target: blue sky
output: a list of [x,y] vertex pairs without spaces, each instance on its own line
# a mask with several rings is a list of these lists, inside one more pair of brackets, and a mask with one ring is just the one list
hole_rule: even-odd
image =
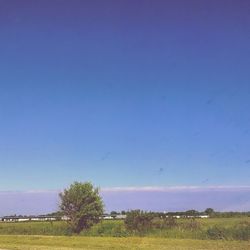
[[75,180],[82,181],[88,180],[101,187],[158,186],[228,186],[249,185],[250,173],[250,30],[249,1],[135,1],[14,1],[0,0],[0,169],[1,175],[0,190],[61,189]]

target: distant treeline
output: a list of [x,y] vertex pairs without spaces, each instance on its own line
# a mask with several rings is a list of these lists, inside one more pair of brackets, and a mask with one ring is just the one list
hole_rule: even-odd
[[[209,215],[209,217],[214,218],[221,218],[246,217],[250,217],[250,211],[246,212],[218,212],[211,208],[207,208],[207,209],[203,211],[189,210],[185,211],[167,212],[157,212],[149,211],[148,213],[154,214],[155,216],[160,217],[167,216],[174,217],[178,216],[182,217],[195,216]],[[110,211],[112,212],[105,214],[108,215],[114,216],[117,215],[125,215],[129,213],[131,211],[126,211],[122,210],[124,211]],[[60,211],[56,211],[58,212],[49,213],[44,216],[47,216],[62,217],[63,215],[64,214]],[[18,215],[18,217],[26,217],[28,216]],[[17,216],[16,213],[15,215],[11,215],[13,216]]]
[[215,212],[211,214],[211,217],[224,218],[240,217],[250,217],[250,211],[248,212]]
[[[154,214],[155,215],[159,217],[167,216],[174,217],[178,216],[183,217],[196,216],[209,215],[209,217],[216,218],[223,218],[242,217],[250,217],[250,211],[246,212],[218,212],[211,208],[208,208],[203,211],[189,210],[185,211],[167,212],[157,212],[149,211],[148,213]],[[115,211],[111,211],[110,215],[127,214],[131,211],[123,211],[119,212]]]

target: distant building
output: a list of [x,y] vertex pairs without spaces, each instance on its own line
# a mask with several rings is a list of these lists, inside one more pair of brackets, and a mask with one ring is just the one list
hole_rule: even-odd
[[64,216],[61,217],[61,220],[66,221],[70,220],[70,218],[69,217],[64,215]]
[[25,221],[29,221],[29,218],[27,217],[11,216],[5,216],[1,218],[1,221],[6,222],[12,222]]
[[120,214],[111,215],[109,214],[103,214],[100,218],[101,219],[106,220],[110,220],[114,219],[112,220],[120,219],[121,220],[126,218],[126,215]]
[[208,218],[211,216],[204,214],[199,214],[201,215],[197,214],[199,215],[167,215],[165,216],[166,218],[171,217],[179,219],[180,218]]
[[200,215],[197,217],[202,218],[209,218],[209,215]]
[[119,214],[115,216],[115,219],[126,219],[126,215],[124,214]]
[[179,215],[175,215],[172,217],[177,218],[181,218],[181,216]]
[[53,216],[39,215],[41,216],[5,216],[1,218],[1,221],[4,222],[17,222],[34,221],[52,221],[61,220],[62,218],[63,217]]
[[[40,215],[38,216],[5,216],[1,218],[0,217],[0,222],[19,222],[36,221],[58,221],[60,220],[67,221],[71,219],[67,216],[54,216]],[[104,215],[100,217],[100,219],[109,220],[115,219],[119,219],[121,220],[126,218],[126,215],[119,214],[115,215],[105,214]]]
[[110,215],[104,215],[100,218],[106,220],[110,220],[115,219]]

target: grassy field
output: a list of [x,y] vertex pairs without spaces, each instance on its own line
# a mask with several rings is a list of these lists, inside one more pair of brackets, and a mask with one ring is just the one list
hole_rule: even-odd
[[[239,218],[219,218],[199,219],[195,220],[195,225],[192,224],[192,220],[188,219],[183,219],[177,220],[177,225],[173,228],[156,229],[148,231],[141,235],[132,232],[128,232],[126,229],[123,221],[104,221],[94,226],[90,229],[81,233],[82,236],[122,237],[135,236],[142,236],[166,238],[189,239],[200,239],[204,240],[209,239],[243,240],[250,240],[250,217]],[[70,231],[67,228],[66,222],[60,221],[55,222],[34,222],[0,223],[0,235],[52,235],[56,236],[71,235]]]
[[60,221],[56,221],[54,222],[1,222],[0,225],[0,235],[6,234],[9,235],[66,235],[67,233],[67,226],[66,222]]
[[234,241],[223,241],[180,239],[167,239],[161,238],[139,237],[116,238],[112,237],[88,237],[78,236],[76,237],[62,236],[11,236],[4,235],[6,236],[0,236],[0,249],[32,250],[70,250],[78,250],[82,249],[91,250],[131,250],[135,249],[148,250],[215,250],[250,250],[250,241],[245,241],[240,242]]
[[[68,229],[66,222],[61,221],[53,222],[34,222],[0,223],[0,250],[4,249],[29,250],[43,250],[47,249],[56,250],[84,249],[89,250],[103,249],[104,250],[121,249],[164,250],[217,250],[221,249],[244,250],[250,250],[250,217],[238,218],[221,218],[199,219],[193,221],[189,219],[180,219],[174,228],[154,229],[144,233],[141,238],[137,233],[127,231],[123,221],[103,221],[93,227],[89,230],[83,232],[78,236],[73,236]],[[193,227],[193,222],[195,222],[195,227]]]

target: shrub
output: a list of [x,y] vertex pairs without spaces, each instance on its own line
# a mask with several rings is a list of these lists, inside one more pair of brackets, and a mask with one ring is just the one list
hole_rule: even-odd
[[207,230],[207,235],[209,239],[217,240],[221,239],[225,239],[229,238],[227,236],[226,229],[221,227],[215,226],[212,227]]
[[200,222],[196,221],[193,217],[192,219],[188,219],[188,220],[187,222],[183,224],[183,228],[187,230],[194,231],[201,229],[201,225]]
[[147,213],[140,210],[133,210],[129,212],[128,211],[125,221],[125,225],[127,230],[135,232],[139,232],[142,233],[147,231],[153,227],[153,222],[152,224],[153,218],[153,214],[151,213]]
[[238,240],[250,240],[250,222],[245,221],[241,223],[240,224],[233,228],[232,233],[232,235],[233,239]]
[[158,217],[154,217],[152,220],[152,227],[155,228],[160,229],[164,228],[164,220]]
[[164,219],[164,228],[173,228],[177,226],[177,219],[171,216]]

